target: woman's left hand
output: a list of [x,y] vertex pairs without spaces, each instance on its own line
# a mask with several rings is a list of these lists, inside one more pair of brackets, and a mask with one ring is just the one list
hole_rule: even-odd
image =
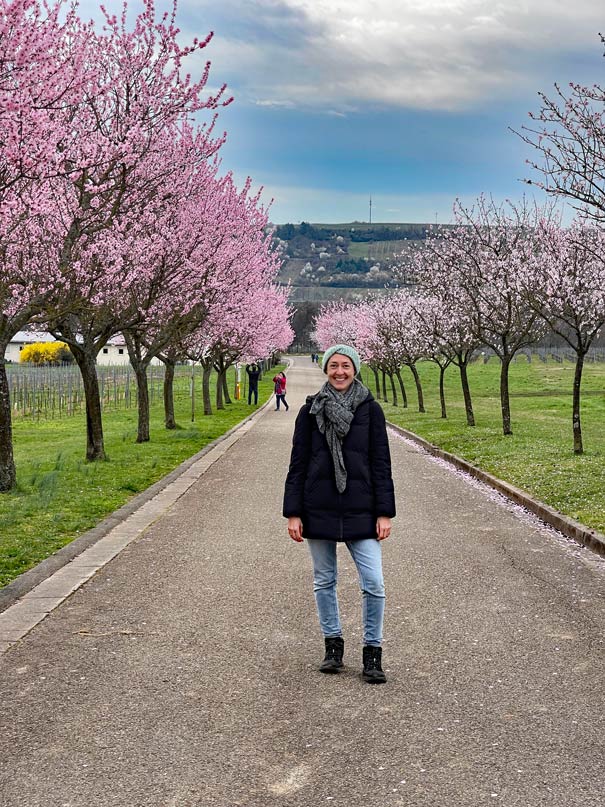
[[391,530],[391,519],[388,517],[378,517],[376,525],[377,539],[381,541],[389,537]]

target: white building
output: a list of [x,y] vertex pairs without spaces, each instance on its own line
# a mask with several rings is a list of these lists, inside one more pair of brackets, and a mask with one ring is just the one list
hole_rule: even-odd
[[[19,331],[8,345],[6,353],[6,361],[19,364],[21,350],[27,345],[39,342],[52,342],[57,340],[48,332],[28,331]],[[129,357],[124,337],[119,334],[110,339],[97,356],[97,365],[129,365]],[[161,364],[160,359],[154,358],[151,364]]]
[[45,332],[29,331],[19,331],[8,344],[5,356],[7,362],[15,363],[19,363],[21,350],[27,345],[39,342],[46,342],[55,341],[54,337],[50,334]]

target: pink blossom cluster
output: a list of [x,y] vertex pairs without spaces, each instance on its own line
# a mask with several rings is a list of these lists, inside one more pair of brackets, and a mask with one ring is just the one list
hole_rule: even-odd
[[[217,155],[226,136],[215,132],[217,111],[231,101],[223,85],[217,92],[208,92],[209,61],[197,80],[185,71],[186,61],[208,47],[212,34],[182,46],[176,20],[176,0],[170,13],[158,14],[152,0],[146,0],[134,20],[125,1],[118,16],[103,10],[104,24],[96,27],[79,19],[76,7],[66,11],[61,0],[0,0],[0,405],[0,473],[12,463],[11,449],[2,454],[2,447],[10,443],[10,414],[3,360],[8,341],[28,323],[43,324],[69,344],[83,373],[92,372],[97,354],[113,333],[125,333],[132,357],[145,362],[189,337],[218,340],[230,355],[263,355],[287,347],[292,338],[285,298],[274,286],[279,261],[271,246],[267,214],[249,180],[238,190],[231,174],[221,174]],[[88,379],[86,403],[94,407],[94,379]]]
[[423,358],[439,364],[442,417],[446,417],[443,374],[451,363],[459,368],[468,424],[475,424],[466,368],[478,349],[487,349],[500,360],[500,399],[504,434],[512,434],[509,394],[509,368],[516,353],[535,344],[550,331],[562,337],[577,355],[573,392],[573,419],[574,451],[581,454],[580,391],[583,364],[586,353],[605,323],[605,234],[600,227],[579,220],[564,228],[557,213],[551,206],[498,204],[482,195],[469,210],[457,201],[454,207],[454,225],[430,228],[422,247],[401,257],[406,263],[404,269],[419,280],[414,290],[400,290],[355,304],[340,303],[323,306],[316,322],[316,341],[323,348],[339,340],[354,344],[371,368],[389,376],[396,396],[393,376],[398,377],[405,398],[400,367],[409,367],[419,391],[419,409],[423,406],[416,364]]

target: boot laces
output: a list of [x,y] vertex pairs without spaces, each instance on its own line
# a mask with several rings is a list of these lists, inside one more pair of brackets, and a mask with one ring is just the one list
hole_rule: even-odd
[[367,653],[365,660],[365,665],[367,670],[381,670],[380,655],[379,653],[372,650]]
[[340,648],[334,643],[330,643],[326,649],[326,659],[338,659],[340,651]]

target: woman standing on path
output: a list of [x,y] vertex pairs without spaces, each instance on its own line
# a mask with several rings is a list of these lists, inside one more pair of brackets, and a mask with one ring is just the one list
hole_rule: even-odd
[[290,409],[285,397],[287,380],[284,372],[280,371],[273,379],[275,387],[276,405],[276,411],[280,410],[280,401],[283,402],[287,412]]
[[293,541],[301,542],[307,538],[314,568],[314,589],[320,625],[325,641],[325,657],[320,667],[323,673],[336,673],[343,665],[344,646],[336,592],[337,570],[337,543],[344,541],[356,565],[363,596],[363,679],[369,683],[383,683],[387,680],[381,666],[383,617],[385,600],[380,542],[390,535],[395,506],[389,447],[383,411],[370,392],[355,376],[360,370],[360,359],[356,350],[348,345],[336,345],[325,351],[322,367],[328,378],[317,394],[307,398],[296,419],[290,465],[285,485],[283,515],[288,518],[288,532]]

